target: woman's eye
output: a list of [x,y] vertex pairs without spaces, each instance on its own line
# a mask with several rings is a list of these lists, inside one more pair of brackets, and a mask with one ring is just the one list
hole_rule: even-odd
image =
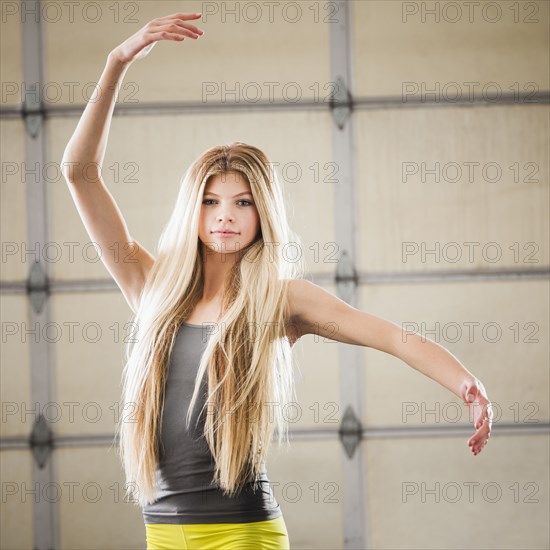
[[[239,200],[238,203],[246,203],[246,206],[251,205],[252,205],[252,202],[244,199],[243,200]],[[203,199],[203,204],[208,204],[211,202],[215,202],[215,200],[213,199],[205,199],[204,201]]]

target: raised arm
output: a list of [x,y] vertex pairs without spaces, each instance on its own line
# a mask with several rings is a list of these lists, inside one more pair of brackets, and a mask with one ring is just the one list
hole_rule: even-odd
[[405,335],[402,329],[397,324],[354,308],[322,288],[307,280],[296,280],[289,286],[289,301],[292,305],[292,318],[300,336],[314,334],[340,342],[368,347],[390,354],[402,360],[410,366],[444,386],[472,408],[476,432],[467,442],[475,456],[483,449],[490,435],[492,420],[492,408],[483,385],[473,374],[464,367],[456,357],[439,344],[416,333]]
[[113,111],[121,83],[128,68],[135,60],[145,57],[159,40],[183,41],[187,37],[197,38],[204,33],[188,21],[200,18],[200,14],[183,14],[179,13],[153,20],[109,53],[103,72],[70,140],[65,149],[61,163],[63,173],[75,204],[91,240],[99,246],[102,261],[120,288],[133,311],[137,309],[139,297],[147,275],[154,262],[154,257],[131,236],[122,214],[103,180],[102,168]]

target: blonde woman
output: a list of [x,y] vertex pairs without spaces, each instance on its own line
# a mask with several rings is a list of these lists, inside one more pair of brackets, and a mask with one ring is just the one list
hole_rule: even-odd
[[[192,23],[201,15],[179,13],[153,20],[110,52],[95,94],[87,105],[63,156],[64,176],[90,238],[102,249],[102,259],[133,311],[139,337],[128,346],[123,376],[124,412],[119,428],[121,456],[129,494],[142,507],[148,548],[253,549],[289,549],[288,534],[280,507],[271,490],[264,462],[274,435],[288,443],[288,432],[282,412],[284,405],[295,398],[290,349],[299,337],[312,333],[342,342],[374,348],[399,357],[412,367],[443,385],[474,409],[475,434],[467,441],[475,456],[483,449],[491,433],[492,412],[483,384],[444,348],[415,334],[403,342],[399,325],[356,309],[302,277],[303,269],[284,255],[285,245],[300,242],[288,226],[281,185],[266,155],[256,147],[239,142],[207,149],[191,164],[183,178],[173,212],[161,234],[156,259],[131,236],[121,214],[102,179],[101,171],[116,94],[129,65],[148,54],[158,40],[196,40],[205,33]],[[108,255],[113,248],[127,251],[128,260]]]

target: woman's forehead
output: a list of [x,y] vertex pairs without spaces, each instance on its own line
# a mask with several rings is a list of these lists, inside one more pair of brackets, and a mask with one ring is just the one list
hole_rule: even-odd
[[205,187],[205,192],[210,191],[217,192],[218,189],[229,192],[228,189],[232,192],[236,193],[240,191],[250,190],[251,188],[246,176],[238,172],[230,172],[228,173],[218,174],[209,179]]

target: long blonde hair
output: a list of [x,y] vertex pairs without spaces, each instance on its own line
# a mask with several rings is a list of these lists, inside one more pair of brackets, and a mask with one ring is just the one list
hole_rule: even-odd
[[123,413],[118,425],[120,454],[126,477],[126,492],[133,502],[143,506],[155,500],[156,471],[160,452],[160,435],[165,385],[171,352],[181,322],[187,319],[202,295],[203,283],[203,258],[198,236],[203,193],[209,179],[219,174],[237,172],[247,177],[260,219],[260,230],[255,241],[244,249],[228,275],[222,298],[222,315],[212,330],[198,368],[194,390],[186,419],[187,428],[200,391],[200,382],[206,371],[208,378],[208,397],[203,408],[207,407],[204,434],[215,461],[214,480],[225,494],[233,495],[238,492],[246,481],[258,479],[276,427],[279,446],[285,437],[288,444],[287,424],[283,414],[284,407],[295,395],[290,343],[286,337],[285,321],[288,310],[288,280],[303,277],[302,257],[298,238],[289,228],[282,190],[276,172],[261,149],[241,142],[209,148],[193,162],[183,177],[174,209],[159,239],[157,258],[148,275],[133,320],[137,327],[138,337],[127,345],[123,378]]

